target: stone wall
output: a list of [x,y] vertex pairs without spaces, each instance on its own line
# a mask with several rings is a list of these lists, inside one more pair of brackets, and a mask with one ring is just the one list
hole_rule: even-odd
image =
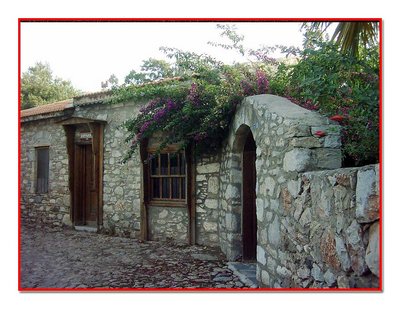
[[[315,112],[306,110],[292,103],[286,99],[272,95],[259,95],[246,98],[237,109],[231,128],[222,153],[220,179],[221,179],[219,224],[221,248],[230,260],[240,259],[242,252],[242,235],[241,231],[242,217],[242,202],[241,198],[242,186],[242,165],[241,158],[245,141],[248,134],[252,132],[256,145],[256,165],[257,179],[256,190],[257,224],[262,228],[258,228],[257,260],[264,261],[269,243],[276,247],[279,236],[274,231],[280,223],[275,215],[279,211],[281,192],[292,181],[297,181],[299,172],[310,170],[315,170],[340,167],[341,161],[339,126],[335,123]],[[326,136],[321,138],[315,135],[316,131],[325,131]],[[271,218],[273,225],[269,224]]]
[[[126,164],[120,163],[129,146],[124,141],[126,135],[120,125],[126,120],[137,114],[142,104],[130,102],[113,105],[100,104],[92,97],[93,102],[81,99],[76,100],[77,105],[72,115],[67,116],[79,117],[106,121],[104,128],[103,195],[103,221],[102,232],[120,236],[139,237],[141,220],[140,215],[140,203],[142,179],[140,158],[137,152]],[[64,223],[70,225],[70,207],[68,183],[68,163],[65,134],[61,124],[54,123],[54,119],[44,120],[40,116],[40,120],[24,122],[21,127],[22,133],[21,138],[23,142],[21,168],[22,207],[24,216],[47,222],[51,221],[58,225]],[[215,155],[200,155],[197,159],[196,182],[196,242],[203,245],[218,246],[218,220],[219,156]],[[171,207],[159,207],[151,206],[148,210],[148,230],[150,239],[173,239],[184,242],[188,241],[188,213],[187,208]],[[50,145],[50,192],[42,196],[35,193],[34,185],[35,181],[35,148],[39,145]]]
[[218,246],[219,242],[218,233],[219,202],[218,198],[220,181],[219,183],[220,161],[219,154],[201,154],[196,160],[196,239],[196,243],[200,245],[214,246]]
[[179,207],[165,206],[161,207],[155,206],[150,206],[148,209],[148,231],[150,240],[173,240],[177,242],[184,243],[188,243],[188,212],[186,207]]
[[[20,179],[21,197],[20,205],[21,209],[21,219],[51,224],[60,225],[63,223],[70,224],[70,198],[68,186],[68,160],[66,154],[66,144],[64,130],[60,125],[55,123],[56,119],[53,118],[49,119],[44,119],[38,122],[24,123],[21,127],[21,175]],[[40,194],[36,193],[36,147],[49,146],[49,182],[48,193]]]
[[[124,141],[125,137],[122,130],[117,127],[125,120],[137,114],[141,105],[133,103],[112,105],[97,105],[77,107],[75,111],[74,116],[103,120],[107,121],[104,134],[104,231],[125,235],[129,234],[133,237],[137,237],[140,230],[140,193],[141,183],[140,160],[137,154],[125,164],[119,163],[127,151],[127,145]],[[196,243],[213,246],[218,245],[217,222],[217,202],[219,163],[219,156],[201,155],[197,158],[196,183]],[[150,239],[173,239],[184,242],[188,240],[188,213],[187,208],[173,207],[160,207],[150,206],[148,210],[148,230]]]
[[349,168],[326,171],[302,173],[296,182],[288,183],[288,187],[282,190],[279,207],[273,215],[267,210],[265,214],[265,225],[260,225],[262,238],[266,239],[266,252],[260,258],[258,272],[258,276],[264,286],[275,287],[337,287],[342,288],[379,287],[379,165],[372,165],[360,168]]
[[[238,107],[227,138],[220,153],[214,154],[202,154],[196,158],[195,182],[196,186],[196,243],[209,246],[219,246],[229,260],[240,260],[243,246],[242,233],[242,189],[244,185],[242,178],[242,154],[247,135],[251,132],[256,144],[256,157],[257,277],[262,287],[375,287],[379,281],[379,172],[377,166],[341,169],[340,126],[315,112],[305,110],[285,99],[271,95],[259,95],[246,98]],[[68,162],[64,130],[53,118],[25,122],[21,127],[21,211],[23,218],[58,224],[70,224],[70,208],[68,184]],[[124,142],[125,134],[119,127],[123,121],[138,113],[139,104],[127,103],[114,105],[92,104],[77,106],[73,116],[103,120],[107,122],[104,128],[103,219],[103,232],[138,238],[140,229],[141,163],[137,153],[125,164],[120,163],[129,146]],[[148,210],[149,239],[172,239],[184,242],[188,239],[188,213],[186,208],[150,206]],[[35,149],[39,146],[50,146],[50,175],[49,194],[35,194]],[[320,136],[317,131],[325,132]]]
[[93,119],[103,120],[107,122],[104,128],[103,200],[103,225],[102,230],[107,233],[123,236],[138,237],[140,232],[140,205],[141,183],[141,165],[138,151],[125,165],[122,161],[128,149],[128,144],[124,142],[126,134],[120,126],[127,119],[138,113],[140,105],[130,102],[126,103],[113,105],[96,104],[85,106],[76,106],[74,114],[75,117],[81,117]]
[[[244,143],[250,131],[254,137],[256,145],[256,164],[257,182],[256,186],[257,246],[257,277],[261,286],[277,288],[282,287],[372,287],[377,285],[378,250],[379,228],[377,217],[379,203],[376,167],[336,170],[341,167],[340,136],[340,125],[314,112],[305,110],[285,99],[270,95],[261,95],[246,98],[238,108],[221,156],[219,226],[220,245],[229,260],[241,259],[243,242],[242,237],[242,187],[246,185],[242,183],[242,155]],[[318,130],[323,131],[322,135],[316,134]]]

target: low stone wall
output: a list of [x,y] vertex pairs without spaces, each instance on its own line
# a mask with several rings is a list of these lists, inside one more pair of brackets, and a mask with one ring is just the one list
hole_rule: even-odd
[[265,238],[265,248],[258,247],[258,263],[257,276],[263,286],[272,287],[337,287],[342,288],[375,287],[379,286],[379,165],[372,165],[367,167],[338,169],[329,171],[319,171],[300,174],[297,181],[288,182],[286,187],[281,190],[279,207],[271,205],[272,210],[267,210],[261,215],[267,219],[265,228],[261,227],[261,244]]

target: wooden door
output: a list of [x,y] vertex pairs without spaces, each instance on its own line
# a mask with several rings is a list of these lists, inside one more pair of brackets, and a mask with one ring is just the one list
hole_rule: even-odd
[[94,156],[92,150],[92,144],[86,145],[77,145],[76,152],[75,188],[75,225],[80,225],[97,226],[98,208],[98,193],[96,183],[96,178],[94,164]]
[[242,230],[243,252],[243,260],[251,261],[252,260],[256,260],[257,232],[256,205],[256,168],[255,164],[256,158],[256,145],[252,133],[249,131],[244,147],[242,161],[243,162],[242,169],[243,173],[242,186],[242,201],[243,205],[242,214]]

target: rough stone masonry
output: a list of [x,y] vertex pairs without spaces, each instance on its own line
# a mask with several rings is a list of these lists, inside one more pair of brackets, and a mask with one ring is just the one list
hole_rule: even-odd
[[[317,287],[375,287],[379,286],[380,218],[379,165],[341,169],[340,125],[315,112],[306,110],[283,98],[271,95],[257,95],[245,99],[238,107],[229,132],[221,150],[197,155],[195,162],[195,218],[196,244],[219,247],[230,261],[241,260],[243,246],[243,232],[242,193],[243,187],[242,154],[246,137],[251,131],[256,145],[256,201],[257,235],[256,246],[257,278],[261,287]],[[99,232],[134,238],[138,238],[143,227],[140,207],[143,196],[143,173],[139,152],[126,164],[120,163],[129,146],[125,142],[126,133],[120,127],[122,122],[137,114],[145,102],[127,102],[114,105],[104,104],[104,92],[75,98],[72,104],[63,110],[45,114],[21,117],[21,216],[33,222],[43,222],[50,225],[72,225],[70,193],[68,185],[69,169],[65,133],[57,121],[70,117],[100,120],[104,121],[103,198],[103,224],[99,228]],[[189,216],[186,207],[150,207],[147,220],[150,239],[164,240],[171,239],[183,243],[187,242]],[[36,160],[35,149],[42,146],[49,146],[49,192],[42,194],[35,193]],[[326,132],[324,137],[317,136],[316,131]]]
[[[340,134],[340,125],[316,113],[305,110],[280,97],[261,95],[247,98],[237,111],[221,157],[220,190],[220,219],[219,224],[221,248],[230,260],[240,258],[242,248],[241,235],[242,190],[241,165],[241,150],[243,146],[243,138],[250,129],[257,145],[256,169],[257,173],[256,198],[257,216],[257,277],[261,286],[278,288],[283,287],[337,287],[341,288],[358,287],[378,287],[379,280],[379,166],[375,165],[359,168],[341,169]],[[322,138],[316,135],[317,130],[327,134]]]

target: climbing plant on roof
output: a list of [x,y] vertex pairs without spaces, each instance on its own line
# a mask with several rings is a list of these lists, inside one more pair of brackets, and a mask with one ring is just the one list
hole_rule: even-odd
[[[183,72],[182,76],[140,85],[134,84],[125,84],[115,89],[111,103],[115,103],[129,100],[147,102],[140,110],[137,116],[124,122],[124,126],[128,132],[126,141],[130,143],[130,149],[125,160],[131,157],[137,147],[143,139],[151,137],[155,132],[162,132],[164,139],[161,144],[159,150],[168,144],[179,143],[184,147],[193,141],[199,149],[208,150],[217,148],[226,134],[236,107],[245,96],[268,92],[268,81],[264,72],[260,70],[251,71],[251,67],[239,66],[229,66],[218,64],[209,59],[205,61],[201,60],[194,66],[192,62],[190,69]],[[183,56],[181,51],[178,56]],[[188,58],[194,55],[190,54]]]
[[[144,61],[140,72],[131,71],[122,85],[113,87],[114,93],[111,103],[133,100],[144,104],[138,115],[126,121],[123,127],[129,132],[126,139],[130,147],[125,159],[129,159],[142,140],[151,136],[156,132],[162,132],[163,139],[159,150],[167,144],[180,142],[183,148],[193,141],[200,150],[217,149],[226,135],[237,105],[247,96],[258,94],[270,93],[286,97],[294,103],[311,110],[316,110],[328,117],[341,120],[343,127],[342,151],[349,165],[358,165],[378,162],[379,127],[379,56],[377,46],[371,46],[367,49],[361,47],[359,59],[350,54],[341,53],[337,45],[326,38],[321,32],[303,25],[305,29],[303,48],[290,47],[285,46],[261,47],[257,49],[246,49],[243,44],[243,36],[237,35],[233,26],[221,26],[222,36],[228,39],[227,43],[209,43],[213,46],[233,50],[248,58],[248,62],[227,65],[208,55],[166,47],[160,48],[172,62],[151,59]],[[271,55],[276,49],[290,56],[286,59],[275,59]]]

